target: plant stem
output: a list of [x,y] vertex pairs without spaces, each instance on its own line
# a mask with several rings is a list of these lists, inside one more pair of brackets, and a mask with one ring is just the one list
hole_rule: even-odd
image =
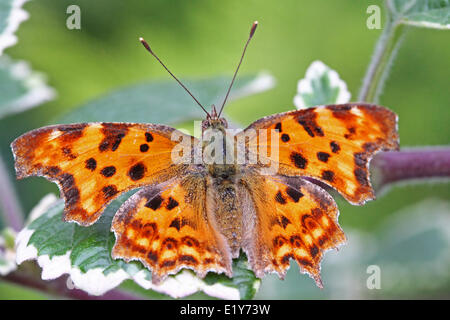
[[72,299],[91,300],[134,300],[139,299],[137,296],[115,289],[109,291],[101,296],[93,296],[79,289],[69,289],[66,284],[67,276],[64,276],[54,280],[48,281],[41,280],[40,278],[22,271],[17,271],[0,278],[1,280],[34,289],[45,293],[43,294]]
[[433,148],[420,148],[408,149],[396,152],[383,152],[376,155],[371,163],[371,167],[373,174],[372,179],[375,190],[378,191],[390,184],[402,181],[406,181],[436,178],[450,179],[450,147],[435,147]]
[[5,223],[15,231],[20,231],[23,226],[23,216],[22,209],[20,205],[13,185],[10,180],[6,167],[0,153],[0,212],[3,212]]
[[404,26],[397,22],[388,12],[386,20],[387,21],[383,31],[376,45],[374,54],[365,75],[359,95],[358,100],[362,102],[368,102],[377,103],[383,88],[384,83],[389,73],[390,67],[396,55],[401,43],[400,39],[403,34]]

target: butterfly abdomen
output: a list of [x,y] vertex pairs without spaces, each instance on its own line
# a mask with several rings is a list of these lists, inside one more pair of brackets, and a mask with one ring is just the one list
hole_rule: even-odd
[[214,199],[212,211],[217,225],[218,230],[225,238],[231,251],[232,258],[238,257],[242,238],[242,213],[240,209],[240,203],[237,194],[236,185],[234,176],[230,176],[228,179],[220,178],[214,178],[210,177],[208,180],[209,195]]

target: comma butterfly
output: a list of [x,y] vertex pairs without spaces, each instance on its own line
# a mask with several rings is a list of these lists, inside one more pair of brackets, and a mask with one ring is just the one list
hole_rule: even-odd
[[[152,281],[156,283],[184,268],[193,269],[201,278],[211,271],[232,276],[232,259],[238,257],[241,249],[246,253],[250,267],[258,278],[269,272],[275,272],[283,279],[292,259],[321,286],[320,273],[320,262],[325,251],[343,244],[347,240],[338,223],[338,210],[334,199],[316,181],[320,181],[335,189],[352,204],[361,205],[375,196],[370,183],[368,167],[371,158],[377,151],[398,149],[397,117],[392,111],[380,106],[357,103],[353,104],[322,106],[272,115],[258,120],[236,135],[229,135],[219,144],[221,152],[212,153],[213,163],[197,162],[173,162],[174,149],[181,150],[183,157],[207,150],[209,144],[164,125],[128,123],[85,123],[47,126],[24,134],[12,143],[17,175],[19,179],[29,176],[42,176],[57,183],[65,200],[64,220],[88,226],[96,222],[110,202],[124,192],[135,188],[141,188],[123,204],[113,219],[112,230],[117,237],[111,256],[127,260],[139,260],[152,271]],[[250,40],[257,26],[255,21],[221,109],[217,114],[215,106],[209,114],[184,86],[180,83],[208,115],[202,123],[203,136],[208,130],[225,133],[228,123],[220,116]],[[240,163],[233,157],[239,148],[237,141],[244,141],[244,162]],[[276,145],[277,162],[265,154],[265,150]],[[140,39],[144,46],[164,67],[179,82],[153,52],[145,41]],[[230,162],[213,161],[219,154],[232,157]],[[261,133],[272,134],[276,138],[269,141],[262,140]],[[277,172],[268,173],[264,170],[275,162]],[[261,155],[256,162],[248,162],[255,151]],[[174,133],[182,141],[173,139]],[[261,134],[251,135],[252,130]]]

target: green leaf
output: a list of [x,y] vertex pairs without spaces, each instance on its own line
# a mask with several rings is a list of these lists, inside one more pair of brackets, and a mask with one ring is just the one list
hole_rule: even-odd
[[[56,119],[51,123],[100,122],[147,122],[165,124],[172,124],[190,120],[204,118],[205,114],[190,96],[174,81],[167,81],[162,83],[154,82],[142,83],[126,87],[112,92],[90,102]],[[213,103],[219,108],[230,81],[230,77],[217,77],[201,80],[182,81],[208,111]],[[242,76],[237,79],[230,95],[230,100],[265,91],[273,87],[274,81],[270,75],[266,74]]]
[[144,289],[151,290],[177,298],[187,296],[202,291],[210,296],[228,299],[248,299],[254,296],[259,286],[259,280],[255,278],[253,272],[247,269],[246,258],[242,256],[233,262],[234,278],[230,279],[221,275],[208,274],[205,280],[197,278],[191,270],[183,270],[176,275],[170,277],[157,286],[152,283],[150,271],[138,262],[127,263],[120,259],[114,260],[111,256],[111,250],[115,241],[115,236],[110,230],[113,216],[124,201],[132,195],[133,191],[123,195],[111,203],[97,222],[90,227],[83,227],[76,224],[61,221],[64,204],[62,200],[57,200],[53,194],[43,198],[30,215],[31,222],[18,234],[16,242],[17,254],[17,263],[21,264],[25,260],[36,259],[42,270],[42,278],[46,280],[54,279],[64,274],[69,274],[74,286],[94,295],[100,295],[119,285],[124,281],[131,279]]
[[15,62],[6,56],[0,56],[0,119],[10,114],[21,112],[27,109],[35,107],[46,101],[53,99],[55,95],[54,90],[46,85],[44,75],[40,73],[32,71],[29,66],[25,61],[19,61]]
[[208,284],[212,285],[216,283],[222,284],[226,286],[237,288],[239,291],[241,299],[252,299],[258,290],[260,285],[261,280],[257,278],[253,272],[248,268],[247,258],[245,254],[241,253],[240,257],[233,260],[233,278],[231,279],[224,275],[220,274],[215,274],[211,273],[206,276],[204,281]]
[[440,29],[450,29],[450,0],[388,0],[387,4],[394,20],[404,24],[420,27]]
[[340,79],[336,71],[333,70],[320,61],[314,61],[307,69],[305,77],[298,82],[297,94],[294,98],[294,104],[298,110],[299,109],[323,105],[345,103],[349,101],[351,96],[344,81]]
[[22,21],[28,19],[28,13],[22,9],[23,4],[29,0],[2,0],[0,3],[0,55],[2,54],[4,49],[17,43],[17,38],[14,34],[17,29]]

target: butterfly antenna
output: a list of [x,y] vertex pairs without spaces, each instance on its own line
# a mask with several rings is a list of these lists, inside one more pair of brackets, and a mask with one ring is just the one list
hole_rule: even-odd
[[178,78],[172,73],[158,57],[152,50],[147,42],[141,37],[139,40],[150,54],[152,54],[157,60],[165,69],[181,86],[195,101],[210,118],[210,115],[203,106],[194,96]]
[[221,108],[218,116],[219,118],[223,110],[227,100],[230,92],[233,85],[239,69],[243,60],[247,47],[255,32],[257,27],[258,23],[256,20],[252,25],[249,36],[243,50],[239,63],[233,77],[221,107]]

